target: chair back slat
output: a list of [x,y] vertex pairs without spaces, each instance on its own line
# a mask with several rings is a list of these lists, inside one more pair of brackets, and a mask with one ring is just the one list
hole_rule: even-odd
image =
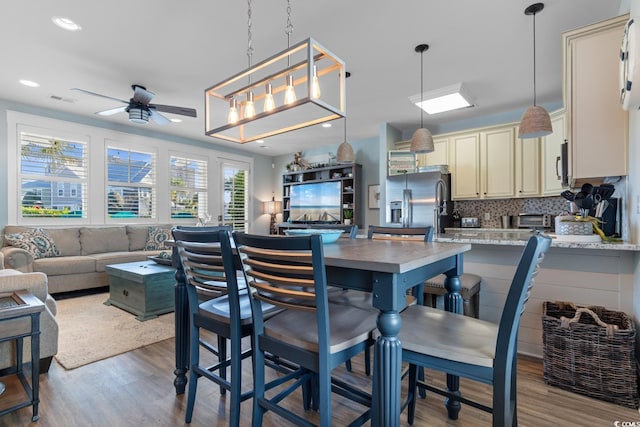
[[251,292],[252,297],[280,307],[305,311],[317,309],[318,292],[324,293],[326,301],[326,279],[321,239],[319,235],[309,236],[281,237],[249,235],[237,232],[233,234],[242,263],[246,280]]
[[393,240],[417,240],[432,241],[433,231],[433,227],[429,226],[425,227],[390,227],[370,225],[367,234],[368,239]]
[[[214,298],[233,293],[230,297],[231,305],[237,304],[239,292],[230,243],[229,231],[231,227],[222,226],[218,227],[174,227],[172,231],[180,262],[185,275],[185,281],[187,285],[187,293],[191,310],[196,310],[200,300]],[[239,312],[239,308],[233,307],[230,311]]]

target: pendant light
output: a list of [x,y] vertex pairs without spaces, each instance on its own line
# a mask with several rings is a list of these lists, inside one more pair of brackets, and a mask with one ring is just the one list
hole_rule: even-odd
[[292,45],[293,29],[291,7],[292,0],[286,0],[286,26],[287,48],[255,64],[252,60],[252,0],[246,0],[248,12],[247,26],[248,42],[247,50],[248,68],[235,73],[230,77],[205,89],[205,135],[242,144],[265,139],[269,137],[345,117],[346,113],[345,88],[345,63],[328,49],[311,37]]
[[552,133],[551,119],[548,112],[543,107],[536,105],[536,50],[535,15],[544,9],[544,3],[534,3],[524,10],[525,15],[533,15],[533,79],[534,105],[528,108],[522,116],[519,127],[519,138],[523,139],[530,138],[536,138],[548,135]]
[[336,156],[336,162],[340,164],[350,163],[354,163],[355,159],[355,154],[353,148],[347,141],[347,119],[345,116],[344,121],[344,141],[339,145]]
[[[421,106],[421,124],[420,128],[416,130],[412,137],[410,147],[410,151],[414,153],[429,153],[434,151],[434,144],[433,137],[430,131],[424,127],[423,119],[424,111]],[[429,49],[429,45],[425,44],[421,44],[415,47],[415,51],[420,53],[421,59],[421,105],[423,100],[423,52]]]
[[[347,138],[347,118],[345,115],[344,120],[344,140],[339,146],[336,155],[336,161],[338,164],[353,163],[355,162],[355,154],[352,146],[348,143]],[[346,70],[345,75],[345,79],[349,78],[352,74]]]

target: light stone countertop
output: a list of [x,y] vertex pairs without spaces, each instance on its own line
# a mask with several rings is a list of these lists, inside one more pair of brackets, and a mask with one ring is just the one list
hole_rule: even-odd
[[[445,233],[433,238],[435,242],[465,243],[491,245],[516,246],[524,246],[531,235],[532,231],[519,229],[498,229],[476,228],[447,228]],[[548,234],[553,238],[552,247],[563,248],[588,249],[620,250],[627,251],[640,251],[640,245],[628,242],[614,243],[601,242],[595,243],[590,243],[563,241],[556,240],[553,233]]]

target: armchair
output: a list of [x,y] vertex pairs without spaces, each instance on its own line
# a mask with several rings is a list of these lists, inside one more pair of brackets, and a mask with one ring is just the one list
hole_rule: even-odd
[[[4,257],[0,252],[0,293],[6,293],[25,289],[45,303],[45,310],[40,317],[40,357],[40,373],[47,372],[54,356],[58,349],[58,325],[55,317],[57,309],[56,302],[49,294],[47,276],[41,272],[24,273],[11,269],[3,269]],[[15,342],[0,343],[0,371],[16,365],[16,353]],[[24,360],[30,360],[31,344],[27,337],[23,350]]]

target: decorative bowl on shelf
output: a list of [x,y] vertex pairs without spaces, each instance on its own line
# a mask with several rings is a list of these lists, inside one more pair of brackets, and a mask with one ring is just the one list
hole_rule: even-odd
[[285,234],[291,236],[299,236],[312,235],[316,234],[321,235],[322,241],[324,244],[336,242],[340,237],[344,230],[322,229],[288,229],[290,230],[285,230]]

